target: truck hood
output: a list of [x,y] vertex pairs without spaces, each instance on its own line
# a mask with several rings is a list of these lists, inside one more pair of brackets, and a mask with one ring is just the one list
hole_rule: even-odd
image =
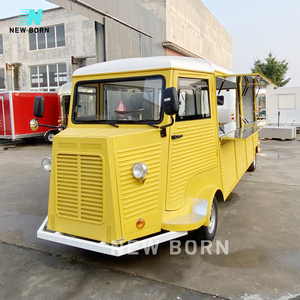
[[117,128],[109,125],[109,127],[105,126],[104,128],[97,128],[93,127],[83,128],[77,128],[79,127],[74,128],[70,127],[62,131],[57,135],[53,138],[69,138],[67,137],[74,138],[103,138],[114,137],[131,134],[143,133],[147,133],[155,131],[159,131],[159,129],[148,126],[127,126],[121,125]]

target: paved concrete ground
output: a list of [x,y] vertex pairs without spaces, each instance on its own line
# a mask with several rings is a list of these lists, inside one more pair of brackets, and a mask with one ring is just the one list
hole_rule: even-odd
[[[244,299],[300,299],[300,141],[261,141],[261,152],[258,157],[258,169],[253,173],[246,173],[225,203],[219,203],[219,222],[217,234],[210,253],[202,248],[185,247],[188,238],[179,239],[182,245],[177,255],[170,255],[170,243],[160,245],[157,255],[146,255],[142,250],[137,257],[132,255],[116,258],[36,239],[36,231],[46,216],[49,181],[49,174],[41,169],[40,162],[43,157],[51,155],[51,146],[43,143],[23,143],[10,147],[0,144],[0,299],[44,299],[48,297],[55,299],[209,299],[217,298]],[[217,245],[228,245],[229,255],[224,254],[222,248],[218,255]]]

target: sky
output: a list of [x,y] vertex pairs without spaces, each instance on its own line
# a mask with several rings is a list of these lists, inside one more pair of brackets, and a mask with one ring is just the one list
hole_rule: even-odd
[[[201,0],[205,5],[232,37],[233,55],[233,71],[237,73],[249,73],[253,64],[256,59],[264,60],[270,51],[275,55],[278,60],[286,59],[289,64],[289,69],[285,78],[292,78],[287,86],[300,86],[300,74],[299,70],[300,64],[300,0],[228,0]],[[57,6],[46,1],[42,0],[14,0],[12,6],[11,1],[6,1],[1,4],[0,18],[2,18],[19,15],[21,9],[47,9],[57,7]]]
[[0,14],[0,18],[4,18],[19,15],[20,13],[20,9],[36,9],[34,10],[41,9],[48,9],[58,7],[58,6],[43,0],[14,0],[12,1],[2,0]]
[[299,15],[300,11],[300,0],[246,0],[201,0],[204,4],[216,18],[232,37],[233,59],[233,71],[237,73],[245,73],[250,72],[255,60],[258,59],[264,60],[270,51],[273,53],[278,60],[286,60],[289,64],[289,68],[285,78],[292,78],[287,86],[300,86],[300,19]]

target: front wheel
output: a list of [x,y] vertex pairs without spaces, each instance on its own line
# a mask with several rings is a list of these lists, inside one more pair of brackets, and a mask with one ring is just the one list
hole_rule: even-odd
[[201,244],[201,241],[212,241],[214,238],[216,233],[218,220],[218,215],[217,200],[215,196],[214,198],[211,209],[210,217],[210,221],[209,226],[202,226],[194,231],[195,235],[195,239],[198,244]]
[[53,138],[54,136],[57,132],[52,130],[50,131],[49,131],[45,134],[44,138],[47,143],[51,143],[53,142]]

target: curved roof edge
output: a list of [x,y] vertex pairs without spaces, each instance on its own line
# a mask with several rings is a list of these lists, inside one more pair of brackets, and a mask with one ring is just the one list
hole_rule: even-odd
[[[200,58],[196,58],[175,56],[158,56],[154,57],[131,58],[108,61],[91,65],[77,69],[72,76],[92,75],[108,73],[124,72],[145,70],[166,69],[171,68],[176,69],[180,69],[213,73],[217,70],[225,70],[225,69]],[[233,74],[231,71],[227,70],[226,74]]]
[[68,82],[64,84],[59,88],[58,95],[70,95],[72,90],[72,83],[70,82]]

